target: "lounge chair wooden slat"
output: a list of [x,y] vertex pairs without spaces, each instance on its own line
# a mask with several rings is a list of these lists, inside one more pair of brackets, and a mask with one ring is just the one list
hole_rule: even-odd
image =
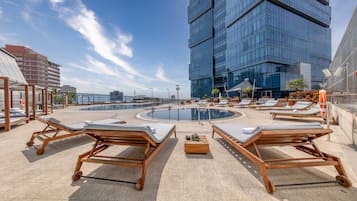
[[116,161],[112,160],[107,160],[95,158],[91,159],[93,158],[89,158],[87,159],[83,159],[82,162],[96,163],[101,164],[105,164],[114,165],[123,166],[136,167],[140,167],[142,166],[142,162],[129,162],[114,160]]
[[289,163],[271,164],[267,164],[266,167],[270,169],[279,169],[296,168],[308,167],[323,166],[333,166],[338,165],[338,162],[336,161],[324,161],[320,162],[305,162],[293,163]]
[[324,158],[320,157],[306,157],[302,158],[296,158],[280,159],[267,159],[269,160],[265,159],[264,161],[267,163],[281,162],[285,161],[300,160],[321,160]]

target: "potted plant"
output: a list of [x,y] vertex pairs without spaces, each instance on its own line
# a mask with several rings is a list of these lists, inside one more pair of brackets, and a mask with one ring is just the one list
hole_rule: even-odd
[[213,88],[211,92],[214,97],[216,97],[216,95],[220,92],[218,88]]
[[247,98],[251,97],[251,96],[253,89],[250,87],[246,87],[248,88],[244,88],[242,91],[244,95],[245,94],[247,97]]

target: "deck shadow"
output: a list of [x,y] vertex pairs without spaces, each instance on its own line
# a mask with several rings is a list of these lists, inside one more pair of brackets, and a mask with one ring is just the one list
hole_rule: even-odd
[[[178,138],[170,138],[164,146],[149,164],[146,175],[144,189],[141,191],[136,190],[134,184],[121,183],[117,182],[86,178],[82,178],[76,182],[72,182],[72,185],[80,188],[70,195],[69,200],[144,200],[156,200],[160,184],[161,178],[164,168],[174,149],[178,141]],[[130,181],[136,182],[141,176],[141,168],[126,167],[122,166],[106,165],[102,164],[97,168],[89,173],[85,171],[85,166],[92,164],[84,163],[82,169],[84,177],[85,176],[104,178],[115,180]],[[144,150],[142,147],[130,147],[126,148],[116,155],[118,157],[141,157]],[[118,146],[115,147],[119,150]]]
[[214,159],[213,155],[212,154],[210,150],[207,154],[185,154],[185,157],[189,159]]
[[[357,197],[357,190],[355,187],[345,188],[336,183],[330,183],[326,184],[300,185],[296,185],[285,187],[277,187],[277,191],[270,195],[281,200],[290,200],[288,201],[297,200],[311,201],[320,200],[351,200],[351,197]],[[278,169],[272,169],[268,170],[269,179],[271,180],[274,185],[316,182],[335,181],[335,178],[314,167],[309,168]],[[265,190],[259,167],[256,165],[221,138],[216,138],[217,141],[234,157],[261,183],[263,187],[261,189]],[[262,157],[271,159],[276,158],[288,157],[288,155],[275,148],[265,148],[261,150]],[[317,199],[316,195],[321,195]],[[335,169],[332,166],[328,168]]]
[[[58,153],[72,148],[87,144],[93,142],[88,136],[84,135],[80,135],[73,137],[56,141],[50,142],[46,148],[45,153],[41,155],[37,155],[36,152],[42,145],[42,140],[38,138],[35,141],[35,145],[30,147],[27,147],[27,149],[22,151],[23,155],[26,157],[29,162],[34,162]],[[41,143],[38,142],[41,141]]]

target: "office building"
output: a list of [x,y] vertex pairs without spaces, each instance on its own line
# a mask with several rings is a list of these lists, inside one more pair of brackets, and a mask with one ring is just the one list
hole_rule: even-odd
[[36,52],[30,48],[22,46],[12,45],[6,45],[4,49],[11,53],[16,57],[16,61],[26,80],[29,84],[44,87],[59,88],[60,84],[60,68],[59,70],[60,65],[50,61],[48,61],[47,57],[43,55]]
[[60,65],[50,61],[48,61],[48,77],[47,75],[48,81],[48,87],[51,88],[56,88],[56,89],[60,88]]
[[278,97],[287,95],[286,85],[291,79],[304,78],[308,83],[309,87],[314,89],[319,88],[323,80],[322,69],[329,67],[331,56],[331,34],[330,25],[331,9],[327,0],[246,0],[242,1],[234,0],[190,0],[188,10],[188,21],[190,28],[188,45],[190,50],[189,78],[191,82],[191,97],[197,97],[210,96],[213,88],[218,88],[224,96],[225,91],[242,82],[247,78],[259,88],[259,95]]

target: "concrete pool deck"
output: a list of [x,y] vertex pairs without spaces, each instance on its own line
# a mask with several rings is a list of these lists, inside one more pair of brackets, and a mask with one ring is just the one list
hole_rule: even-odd
[[[341,158],[348,175],[353,184],[352,188],[344,188],[337,184],[328,184],[297,186],[280,188],[273,194],[267,193],[262,182],[259,169],[217,136],[213,140],[210,136],[212,130],[209,122],[172,121],[177,127],[177,139],[172,137],[149,166],[143,191],[136,191],[133,185],[82,178],[74,183],[71,179],[78,155],[89,150],[93,142],[85,135],[67,139],[49,144],[45,154],[40,156],[36,155],[34,148],[27,147],[26,143],[33,132],[42,129],[44,125],[37,121],[32,121],[28,124],[15,127],[9,132],[0,132],[0,158],[2,159],[0,167],[0,200],[93,200],[149,201],[153,200],[168,201],[172,200],[179,201],[200,201],[213,200],[222,201],[245,200],[322,200],[357,200],[357,151],[352,147],[350,138],[344,134],[338,126],[331,126],[334,131],[329,142],[326,136],[316,141],[321,150]],[[77,107],[70,107],[65,109],[57,110],[51,115],[67,123],[75,123],[85,120],[94,120],[106,118],[116,118],[125,120],[130,123],[137,124],[150,122],[135,117],[144,109],[132,110],[100,111],[79,111]],[[268,171],[273,184],[295,183],[334,180],[336,173],[335,169],[331,167],[277,170]],[[82,168],[84,175],[92,175],[109,178],[136,181],[140,173],[140,169],[85,163]],[[243,117],[212,121],[211,123],[234,122],[250,125],[279,124],[293,124],[297,121],[280,120],[272,120],[268,111],[257,111],[253,109],[227,108],[233,111],[243,112]],[[185,155],[184,150],[184,143],[185,135],[196,133],[207,135],[210,146],[210,153],[206,155]],[[262,150],[265,156],[285,155],[298,156],[302,153],[292,148],[283,147]],[[114,154],[135,155],[142,151],[140,148],[114,147],[105,152]]]

